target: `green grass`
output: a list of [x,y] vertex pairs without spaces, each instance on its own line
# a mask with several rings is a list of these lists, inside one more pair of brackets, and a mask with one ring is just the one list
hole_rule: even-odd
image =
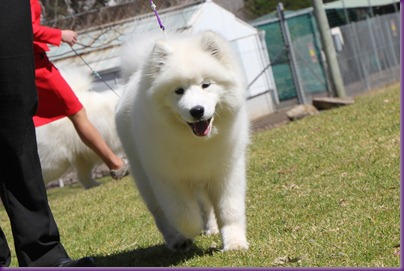
[[[185,254],[173,253],[166,249],[150,215],[144,206],[130,178],[117,181],[105,178],[102,186],[86,191],[77,186],[48,190],[50,204],[59,227],[63,243],[71,257],[93,256],[100,267],[107,266],[125,267],[132,266],[224,267],[248,266],[257,267],[285,266],[290,267],[400,267],[400,257],[396,255],[400,241],[400,99],[399,86],[397,85],[357,98],[354,105],[327,111],[278,128],[253,135],[249,153],[247,206],[249,251],[220,253],[221,241],[219,236],[198,236],[195,241],[195,248]],[[0,210],[0,224],[12,245],[12,239],[6,213]],[[11,266],[17,266],[15,256]]]

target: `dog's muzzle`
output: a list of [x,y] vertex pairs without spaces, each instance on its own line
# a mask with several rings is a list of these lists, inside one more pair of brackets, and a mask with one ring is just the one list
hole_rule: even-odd
[[200,137],[207,136],[212,131],[213,121],[214,118],[212,117],[208,119],[204,119],[204,115],[205,111],[204,107],[203,107],[199,105],[194,107],[190,110],[190,112],[191,116],[197,121],[190,123],[189,121],[188,124],[192,130],[195,135]]

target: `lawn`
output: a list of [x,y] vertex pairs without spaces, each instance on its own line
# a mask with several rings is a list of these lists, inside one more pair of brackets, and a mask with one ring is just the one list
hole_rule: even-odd
[[[270,130],[253,134],[249,151],[247,204],[249,251],[222,253],[220,236],[197,236],[193,250],[183,254],[170,252],[164,245],[151,216],[144,206],[132,182],[129,177],[117,182],[105,177],[101,186],[85,191],[78,185],[48,190],[50,204],[59,227],[63,243],[72,258],[93,255],[99,267],[170,266],[177,267],[271,267],[275,266],[292,267],[400,267],[400,93],[399,86],[395,85],[357,98],[354,105],[326,111],[320,114]],[[0,208],[0,224],[12,245],[11,233],[6,213]],[[18,266],[14,256],[12,266]]]

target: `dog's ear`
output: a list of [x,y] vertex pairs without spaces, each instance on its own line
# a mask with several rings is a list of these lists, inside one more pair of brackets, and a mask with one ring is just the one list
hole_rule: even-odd
[[201,41],[203,49],[207,52],[208,52],[213,56],[217,57],[220,53],[220,51],[219,46],[217,42],[217,34],[211,31],[205,31],[202,35]]
[[157,40],[155,44],[151,53],[150,74],[158,74],[162,68],[165,64],[167,59],[172,52],[172,48],[165,42],[162,40]]
[[227,52],[229,51],[227,47],[228,47],[227,43],[224,38],[220,35],[212,31],[204,31],[201,37],[201,43],[203,50],[207,52],[224,64],[228,64],[228,57],[226,53]]

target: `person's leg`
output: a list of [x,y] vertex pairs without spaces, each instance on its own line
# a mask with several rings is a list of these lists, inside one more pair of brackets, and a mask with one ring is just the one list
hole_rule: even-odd
[[[36,147],[35,134],[35,130],[33,124],[15,115],[12,125],[21,127],[22,138],[17,132],[10,140],[6,140],[2,129],[0,129],[0,146],[2,153],[7,158],[2,163],[2,180],[0,184],[0,195],[10,220],[18,262],[20,267],[53,266],[61,259],[69,257],[60,242],[59,232],[48,204],[47,197]],[[10,122],[6,123],[3,118],[2,126],[10,127]]]
[[[93,125],[89,120],[86,113],[84,106],[80,111],[73,115],[69,116],[79,136],[83,142],[85,144],[97,154],[104,162],[110,170],[115,171],[126,170],[123,175],[128,175],[127,167],[122,159],[115,154],[109,147],[106,143],[97,129]],[[125,176],[118,176],[123,177]]]
[[0,268],[9,266],[11,262],[11,255],[9,247],[5,236],[4,233],[0,227]]
[[[10,219],[19,266],[50,266],[56,263],[60,258],[66,258],[67,254],[61,244],[57,227],[49,207],[41,170],[37,149],[35,133],[32,116],[36,108],[37,101],[34,80],[34,68],[32,46],[32,29],[30,17],[30,2],[26,0],[0,0],[0,136],[0,149],[4,158],[0,166],[0,195]],[[2,239],[2,246],[6,245]]]

